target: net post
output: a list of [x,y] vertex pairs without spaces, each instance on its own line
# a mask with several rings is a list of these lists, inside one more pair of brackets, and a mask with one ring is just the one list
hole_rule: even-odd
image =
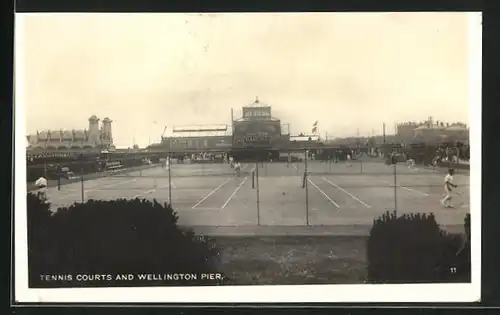
[[360,160],[360,173],[363,173],[363,162],[364,161]]
[[172,208],[172,192],[171,175],[171,171],[172,165],[171,161],[171,157],[170,155],[166,158],[168,158],[168,170],[169,194],[169,204]]
[[397,216],[397,174],[396,165],[397,167],[396,161],[393,165],[394,169],[393,174],[394,174],[393,178],[394,176],[394,210]]
[[80,178],[81,180],[81,197],[82,205],[85,201],[84,188],[84,178],[83,173]]
[[252,189],[256,188],[255,187],[255,171],[256,170],[252,171]]
[[308,151],[306,148],[305,153],[304,173],[304,179],[305,195],[306,219],[306,226],[309,226],[309,211],[308,184],[308,180],[307,176],[308,170],[308,162],[307,164],[308,158]]
[[258,172],[259,164],[257,160],[256,165],[256,170],[255,168],[256,176],[256,189],[257,197],[256,201],[257,219],[257,225],[260,226],[260,198],[259,193],[260,195],[259,188],[259,170]]
[[61,177],[59,173],[57,184],[58,191],[60,191],[61,185]]

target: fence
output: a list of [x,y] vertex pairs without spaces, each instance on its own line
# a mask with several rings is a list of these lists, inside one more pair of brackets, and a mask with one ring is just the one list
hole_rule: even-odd
[[[57,187],[48,193],[52,203],[59,206],[74,202],[84,202],[90,199],[145,198],[170,203],[180,216],[195,225],[250,225],[323,225],[343,223],[356,224],[370,223],[375,217],[388,210],[395,210],[401,213],[410,212],[434,212],[440,210],[439,200],[444,196],[443,181],[447,168],[432,169],[424,167],[411,167],[403,163],[388,165],[378,158],[367,158],[349,161],[315,161],[305,154],[299,158],[297,153],[294,159],[271,162],[242,162],[239,173],[227,163],[191,163],[187,160],[183,162],[172,159],[167,168],[156,164],[143,169],[110,174],[100,178],[82,175],[76,181],[59,179]],[[454,197],[455,206],[466,211],[469,201],[469,180],[467,171],[461,169],[454,178],[460,189]]]

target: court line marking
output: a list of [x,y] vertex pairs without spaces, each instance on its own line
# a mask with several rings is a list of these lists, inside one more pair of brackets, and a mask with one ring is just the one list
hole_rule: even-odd
[[132,197],[131,198],[131,199],[135,199],[141,196],[149,195],[150,194],[156,191],[158,189],[153,189],[143,192],[140,193]]
[[[134,179],[126,180],[121,182],[113,183],[101,186],[96,188],[92,188],[84,191],[85,194],[91,192],[97,191],[101,191],[102,189],[128,183],[133,182],[137,180],[137,178],[132,178]],[[143,195],[148,195],[154,192],[158,189],[162,189],[168,187],[168,185],[163,185],[163,186],[155,188],[150,190],[145,192],[141,192],[141,193],[134,196],[131,198],[133,199],[137,198]],[[74,196],[78,194],[77,192],[69,194],[60,197],[59,199],[65,200],[67,197]],[[102,178],[97,179],[98,183],[101,180],[106,179],[106,177]],[[173,182],[171,182],[173,188],[177,188]],[[112,176],[108,177],[107,178],[107,179],[112,178]],[[155,187],[156,187],[156,182],[155,183]],[[150,170],[152,169],[148,169],[146,170]],[[155,180],[156,181],[156,178],[154,178]]]
[[[198,169],[192,170],[188,172],[187,173],[187,174],[192,175],[205,174],[203,173],[208,172],[208,174],[212,174],[210,172],[218,171],[221,169],[215,168],[210,168],[209,166],[209,169]],[[250,165],[248,164],[244,164],[242,165],[241,166],[240,171],[242,171],[248,167]]]
[[351,197],[351,198],[365,206],[367,208],[371,208],[371,206],[363,201],[358,197],[354,195],[348,191],[336,184],[329,180],[324,177],[322,177],[322,179],[337,189],[343,192]]
[[199,205],[213,194],[216,192],[226,184],[228,183],[230,179],[229,178],[227,179],[217,187],[209,193],[197,203],[191,208],[194,209],[198,207]]
[[[396,185],[396,187],[418,194],[428,197],[429,195],[429,194],[416,190],[400,185]],[[387,182],[389,181],[381,180],[380,181],[387,184],[393,185],[393,183]]]
[[241,188],[248,178],[248,176],[246,176],[237,187],[230,196],[224,204],[222,205],[221,210],[224,209],[231,200]]
[[411,189],[407,187],[399,185],[396,186],[398,187],[408,191],[423,195],[424,196],[429,196],[429,194],[419,191]]
[[[144,195],[148,195],[158,190],[164,189],[169,187],[169,185],[168,184],[164,185],[162,185],[159,187],[157,187],[156,182],[157,178],[155,178],[155,186],[156,188],[150,190],[145,192],[143,192],[131,198],[134,199],[140,196]],[[170,180],[170,184],[173,186],[171,187],[176,189],[177,187],[172,180],[171,182]]]
[[[120,181],[122,182],[113,183],[105,185],[95,188],[88,189],[84,189],[84,193],[94,192],[95,191],[99,191],[105,188],[111,187],[127,183],[136,181],[138,179],[129,179],[131,180]],[[59,197],[59,199],[63,199],[63,200],[69,197],[79,195],[77,194],[81,194],[81,192],[75,192]]]
[[314,187],[326,198],[334,205],[339,209],[340,207],[336,202],[331,199],[333,198],[331,198],[322,190],[314,183],[308,178],[308,182]]
[[156,191],[159,190],[163,189],[168,187],[168,185],[161,185],[160,187],[156,187],[156,182],[155,185],[156,188],[143,192],[140,193],[132,197],[131,198],[131,199],[135,199],[141,196],[143,196],[151,194]]
[[[159,189],[163,189],[169,187],[168,183],[164,185],[160,185],[162,186],[158,188],[157,186],[158,180],[162,179],[166,179],[163,177],[153,177],[155,185],[156,188]],[[177,187],[173,181],[171,180],[170,179],[170,183],[172,187],[173,188],[175,188],[176,189]],[[167,178],[168,180],[168,177]]]
[[[158,190],[164,189],[169,187],[168,183],[165,185],[160,185],[158,188],[157,184],[156,179],[155,177],[155,186],[156,188],[146,191],[136,195],[131,198],[132,199],[139,198],[137,197],[148,195]],[[170,183],[172,186],[172,188],[177,188],[172,180]]]

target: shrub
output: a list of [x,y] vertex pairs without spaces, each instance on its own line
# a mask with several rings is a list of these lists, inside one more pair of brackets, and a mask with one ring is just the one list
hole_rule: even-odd
[[[170,205],[136,199],[132,200],[119,199],[111,201],[90,200],[82,204],[75,204],[67,208],[61,208],[47,220],[33,223],[30,227],[30,231],[38,231],[43,228],[48,232],[41,242],[34,242],[35,251],[31,252],[30,277],[32,286],[118,286],[218,284],[213,281],[201,280],[200,273],[215,273],[219,252],[217,246],[207,239],[200,237],[189,231],[180,229],[177,225],[177,216]],[[163,276],[184,273],[196,274],[198,278],[191,281],[157,279],[153,281],[138,281],[139,274],[153,274]],[[71,279],[41,283],[39,274],[58,275],[71,275]],[[78,274],[87,276],[104,275],[97,280],[84,282],[75,278]],[[117,275],[133,275],[133,281],[116,281]],[[37,209],[31,209],[29,213],[35,216]],[[41,207],[37,204],[33,204],[34,208]],[[46,255],[39,255],[42,250]],[[114,280],[109,281],[108,276]]]
[[27,195],[27,229],[28,263],[29,266],[36,266],[38,261],[48,261],[52,258],[47,254],[51,243],[51,239],[49,227],[50,227],[50,221],[52,213],[50,210],[50,204],[43,202],[34,194],[29,193]]
[[[467,281],[467,273],[470,280],[470,269],[463,268],[465,256],[460,256],[461,250],[466,243],[461,235],[451,235],[440,229],[433,214],[405,214],[398,217],[395,212],[387,212],[375,221],[371,230],[367,248],[368,272],[368,281],[372,283],[418,283]],[[466,248],[461,253],[467,253]]]
[[465,215],[464,224],[465,235],[462,240],[462,246],[456,254],[455,262],[453,267],[456,267],[455,281],[462,282],[471,282],[471,245],[470,222],[470,215],[469,213]]
[[470,228],[471,228],[470,223],[470,213],[467,213],[464,220],[464,228],[467,240],[468,240],[469,243],[471,239],[469,238],[471,237],[470,232],[471,231]]

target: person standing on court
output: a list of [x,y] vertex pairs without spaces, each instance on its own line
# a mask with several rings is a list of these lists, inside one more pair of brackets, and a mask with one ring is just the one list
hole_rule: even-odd
[[349,151],[346,155],[346,165],[347,167],[351,167],[352,166],[351,162],[352,154],[351,156],[352,152],[353,151]]
[[444,182],[445,197],[441,200],[441,203],[444,207],[449,208],[455,208],[451,204],[451,203],[452,195],[451,197],[452,188],[456,188],[458,186],[455,184],[453,184],[453,178],[454,170],[449,168],[448,172],[445,177]]
[[236,174],[237,177],[240,177],[241,166],[239,162],[237,160],[234,165],[234,167]]
[[415,161],[412,157],[408,155],[407,158],[407,165],[409,169],[413,169],[415,165]]

